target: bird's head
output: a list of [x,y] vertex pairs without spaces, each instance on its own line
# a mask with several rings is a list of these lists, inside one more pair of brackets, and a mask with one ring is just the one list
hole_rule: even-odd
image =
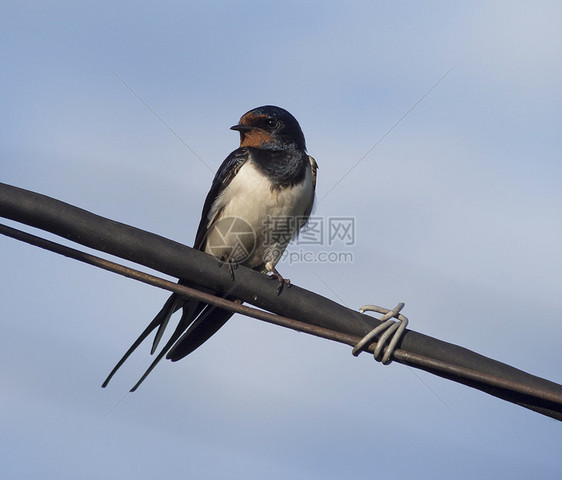
[[298,122],[289,112],[279,107],[273,106],[263,106],[251,110],[243,115],[238,124],[230,128],[240,132],[241,147],[251,147],[278,150],[288,148],[294,148],[306,150],[305,138]]

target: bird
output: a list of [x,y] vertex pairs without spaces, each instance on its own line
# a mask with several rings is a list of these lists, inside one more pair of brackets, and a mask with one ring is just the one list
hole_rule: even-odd
[[[307,153],[304,134],[296,118],[285,109],[270,104],[247,111],[231,129],[240,133],[240,146],[225,159],[216,173],[203,206],[200,223],[195,236],[194,248],[218,257],[221,264],[226,263],[233,277],[236,265],[242,265],[278,279],[276,292],[278,296],[289,282],[277,271],[276,266],[289,243],[307,222],[313,209],[318,166],[314,158]],[[173,292],[153,320],[121,358],[102,385],[105,388],[116,372],[133,352],[153,331],[157,329],[152,345],[151,354],[155,353],[172,315],[182,308],[181,318],[169,339],[131,391],[135,391],[164,356],[174,362],[183,358],[203,344],[224,325],[233,313],[193,299],[186,299]],[[194,286],[189,280],[180,279],[179,284]],[[201,291],[216,293],[198,286]],[[239,301],[231,296],[227,296],[230,300]]]

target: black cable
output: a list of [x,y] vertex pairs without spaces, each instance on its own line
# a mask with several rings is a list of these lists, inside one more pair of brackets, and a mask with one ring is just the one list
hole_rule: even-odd
[[[290,320],[346,337],[345,343],[352,345],[381,323],[372,317],[358,313],[321,296],[293,285],[277,297],[273,284],[264,275],[241,266],[237,268],[234,281],[227,268],[218,268],[219,263],[216,258],[154,234],[104,218],[52,198],[0,183],[0,216],[48,231],[78,243],[140,264],[178,278],[183,278],[219,292],[230,290],[235,297]],[[562,386],[478,354],[469,350],[407,329],[393,357],[395,361],[418,368],[472,387],[562,421]]]

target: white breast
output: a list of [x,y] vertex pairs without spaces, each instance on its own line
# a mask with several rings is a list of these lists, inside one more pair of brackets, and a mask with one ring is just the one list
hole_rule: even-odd
[[[303,217],[312,204],[314,197],[314,191],[311,170],[308,166],[304,181],[294,186],[278,190],[272,188],[271,182],[250,160],[245,163],[226,189],[218,196],[210,212],[210,219],[219,214],[209,234],[206,251],[214,255],[228,257],[235,248],[240,252],[240,246],[245,253],[233,259],[251,268],[265,269],[264,264],[269,262],[274,266],[290,241],[296,234],[304,222]],[[242,235],[236,229],[245,223],[252,229],[254,236]],[[232,217],[243,221],[238,223],[230,221]],[[223,252],[215,247],[222,242]]]

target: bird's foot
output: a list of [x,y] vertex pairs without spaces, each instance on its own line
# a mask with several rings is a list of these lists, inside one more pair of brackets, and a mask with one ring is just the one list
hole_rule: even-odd
[[231,260],[223,258],[219,258],[219,268],[223,266],[225,264],[227,264],[230,272],[231,280],[234,281],[235,279],[234,270],[238,267],[238,263],[232,262]]
[[[370,332],[357,343],[353,350],[352,355],[357,356],[371,343],[374,338],[378,337],[374,352],[374,358],[386,365],[391,363],[394,352],[398,343],[402,337],[408,323],[408,319],[399,313],[404,306],[404,303],[399,303],[394,309],[390,310],[373,305],[366,305],[360,308],[360,313],[367,311],[375,311],[384,315],[379,319],[381,324]],[[384,350],[383,358],[380,358],[383,351]],[[386,343],[389,345],[385,348]]]
[[268,277],[274,279],[278,279],[278,285],[276,291],[277,296],[279,296],[283,290],[285,286],[290,287],[290,280],[282,277],[282,276],[271,263],[266,263],[266,269],[272,274]]

